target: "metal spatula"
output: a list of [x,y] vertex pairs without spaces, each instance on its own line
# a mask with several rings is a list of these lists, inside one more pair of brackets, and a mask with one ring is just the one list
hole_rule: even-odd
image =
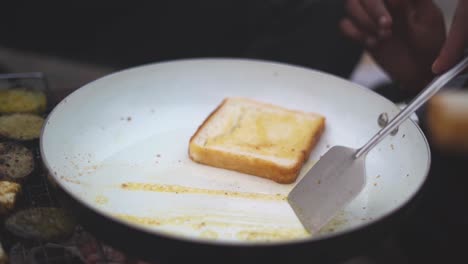
[[451,69],[433,80],[413,101],[400,112],[383,128],[362,147],[357,149],[341,146],[335,146],[325,153],[319,161],[313,166],[288,195],[288,201],[297,216],[305,228],[311,233],[317,232],[362,191],[366,183],[365,159],[368,152],[410,116],[453,78],[468,66],[468,56]]

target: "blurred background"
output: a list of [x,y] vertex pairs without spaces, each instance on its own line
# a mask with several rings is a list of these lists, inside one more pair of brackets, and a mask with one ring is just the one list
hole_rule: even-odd
[[[100,1],[62,2],[58,3],[23,1],[8,1],[3,4],[3,11],[0,17],[0,28],[3,32],[0,42],[0,72],[42,71],[47,74],[53,89],[72,90],[92,80],[116,70],[156,61],[192,57],[249,57],[287,62],[327,71],[371,88],[387,81],[388,77],[364,52],[341,37],[336,27],[336,21],[342,13],[342,1],[333,0],[325,1],[310,0],[298,1],[275,0],[263,1],[223,1],[205,0],[199,1],[131,1],[108,4]],[[437,0],[449,25],[457,0]]]
[[[295,64],[332,73],[372,89],[391,86],[391,81],[388,77],[361,48],[343,37],[336,26],[343,13],[343,1],[333,0],[236,0],[205,0],[193,1],[171,0],[147,1],[115,1],[110,4],[103,1],[84,1],[52,3],[45,1],[9,1],[2,3],[2,14],[0,18],[0,73],[45,72],[49,82],[53,99],[57,102],[72,91],[89,82],[115,71],[143,64],[175,59],[203,57],[238,57],[263,59]],[[362,255],[350,260],[347,264],[386,263],[444,263],[464,255],[468,225],[466,178],[466,156],[443,154],[433,149],[433,164],[428,182],[418,207],[413,210],[413,215],[401,227],[401,231],[392,235]],[[457,0],[436,0],[444,14],[448,29]]]

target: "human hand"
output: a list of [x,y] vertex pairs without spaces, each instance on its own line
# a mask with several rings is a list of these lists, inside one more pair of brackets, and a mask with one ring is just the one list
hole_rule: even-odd
[[347,16],[340,23],[341,29],[345,35],[363,44],[376,61],[394,80],[398,81],[410,92],[417,92],[427,84],[433,77],[432,66],[442,47],[445,40],[445,27],[443,17],[437,6],[430,0],[346,0]]
[[453,20],[448,36],[440,53],[433,65],[432,69],[434,73],[438,74],[442,73],[447,70],[454,65],[463,57],[464,51],[468,46],[468,0],[459,0],[454,16]]

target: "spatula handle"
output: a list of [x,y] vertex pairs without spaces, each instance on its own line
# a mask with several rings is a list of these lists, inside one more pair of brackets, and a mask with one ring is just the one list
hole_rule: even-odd
[[362,147],[356,151],[355,156],[356,159],[364,156],[376,145],[403,122],[408,118],[434,95],[451,80],[455,77],[461,72],[468,66],[468,57],[465,57],[462,61],[457,64],[452,68],[436,78],[422,91],[401,111],[383,128],[374,136]]

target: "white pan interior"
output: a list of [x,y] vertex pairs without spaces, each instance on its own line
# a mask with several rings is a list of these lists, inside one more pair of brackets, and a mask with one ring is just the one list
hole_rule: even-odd
[[215,241],[219,243],[278,243],[306,239],[314,239],[331,234],[344,232],[375,221],[397,210],[417,192],[425,180],[430,161],[428,146],[420,129],[410,120],[401,126],[397,135],[388,137],[369,153],[367,160],[367,185],[362,193],[319,234],[307,234],[285,199],[294,184],[284,185],[257,177],[197,164],[188,158],[188,140],[209,113],[227,96],[242,96],[298,110],[316,112],[327,116],[326,129],[319,143],[303,168],[303,172],[309,169],[330,146],[337,145],[359,147],[380,129],[376,120],[380,113],[387,112],[391,118],[399,111],[394,104],[366,89],[336,77],[307,69],[280,64],[248,60],[198,59],[161,63],[130,69],[102,78],[81,88],[62,101],[51,113],[44,128],[41,143],[43,158],[53,177],[69,194],[101,214],[144,231],[198,241]]

